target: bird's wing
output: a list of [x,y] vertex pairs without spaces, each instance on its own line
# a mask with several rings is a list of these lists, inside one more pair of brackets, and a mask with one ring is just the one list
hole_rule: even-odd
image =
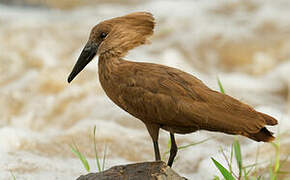
[[266,124],[264,118],[259,113],[249,106],[231,97],[212,90],[205,85],[200,80],[189,74],[174,68],[155,64],[145,63],[139,63],[139,64],[131,67],[132,73],[134,70],[134,83],[129,87],[124,88],[122,98],[126,105],[126,106],[130,106],[128,112],[132,110],[131,114],[135,113],[140,119],[150,119],[155,122],[160,124],[165,123],[172,126],[197,126],[201,129],[216,131],[220,131],[233,134],[242,134],[243,132],[252,133],[258,132]]

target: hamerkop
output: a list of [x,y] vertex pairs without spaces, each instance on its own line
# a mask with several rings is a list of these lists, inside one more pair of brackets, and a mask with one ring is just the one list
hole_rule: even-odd
[[210,89],[200,80],[190,74],[174,68],[157,64],[141,62],[132,62],[123,59],[127,52],[132,49],[147,42],[147,38],[153,34],[154,24],[154,19],[151,13],[143,12],[136,12],[120,17],[118,17],[101,22],[92,29],[89,39],[68,78],[68,82],[71,82],[75,77],[94,57],[97,53],[99,56],[98,67],[99,79],[102,86],[107,95],[113,102],[133,116],[139,119],[145,124],[153,142],[156,160],[160,160],[160,154],[158,144],[159,128],[164,129],[170,133],[171,141],[171,147],[168,165],[171,167],[177,152],[177,147],[174,135],[175,133],[184,134],[190,133],[200,130],[204,130],[221,132],[229,134],[245,136],[256,141],[261,141],[268,142],[274,139],[271,132],[266,129],[265,125],[277,125],[277,120],[270,116],[255,110],[251,107],[229,96]]

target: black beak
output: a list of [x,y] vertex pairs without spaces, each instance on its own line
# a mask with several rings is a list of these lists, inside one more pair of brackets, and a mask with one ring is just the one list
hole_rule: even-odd
[[91,43],[88,42],[82,51],[72,71],[69,76],[67,82],[68,80],[68,84],[69,83],[77,76],[79,72],[81,72],[88,63],[93,59],[97,52],[99,44],[95,44]]

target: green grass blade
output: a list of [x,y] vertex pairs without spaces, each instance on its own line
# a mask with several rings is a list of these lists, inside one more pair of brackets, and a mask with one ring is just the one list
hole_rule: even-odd
[[106,170],[105,169],[106,156],[107,152],[107,145],[105,145],[105,147],[103,157],[102,167],[102,171]]
[[[222,146],[220,146],[220,150],[219,150],[223,156],[226,161],[227,164],[229,168],[230,169],[231,169],[231,167],[230,161],[228,159],[225,153],[224,152],[224,148],[223,150]],[[232,174],[231,170],[230,171],[230,172],[233,176],[233,172]]]
[[87,171],[88,172],[90,172],[90,167],[87,160],[86,159],[84,155],[80,152],[74,142],[74,146],[75,146],[74,148],[71,144],[70,146],[71,150],[81,161],[83,165]]
[[219,78],[217,76],[217,80],[220,91],[222,94],[225,94],[225,92],[221,82]]
[[247,175],[248,175],[245,168],[243,168],[244,174],[244,180],[247,180]]
[[248,169],[250,170],[246,171],[248,175],[249,174],[250,174],[251,171],[259,165],[262,163],[253,163],[255,164],[246,165],[248,166],[243,166],[243,169],[247,170]]
[[[271,169],[272,175],[271,180],[276,180],[278,176],[278,174],[280,170],[280,139],[279,134],[276,138],[276,141],[275,142],[271,142],[272,146],[273,145],[275,149],[275,155],[274,166],[273,166],[271,162],[271,166],[272,165]],[[273,170],[274,168],[274,172]]]
[[16,180],[16,176],[14,175],[12,171],[10,171],[11,177],[12,175],[13,180]]
[[226,180],[235,180],[235,179],[227,169],[222,166],[222,165],[213,158],[211,158],[215,165],[219,170],[225,179]]
[[290,174],[290,171],[279,171],[279,174]]
[[232,167],[233,153],[233,143],[231,146],[230,159],[230,165],[229,170],[230,168],[230,173],[233,174]]
[[[232,175],[236,178],[238,178],[238,177],[232,170],[232,159],[230,162],[224,151],[222,147],[220,145],[220,151],[226,161],[227,164],[231,175]],[[232,148],[231,150],[233,151]],[[233,144],[232,145],[233,147]]]
[[275,180],[275,179],[272,166],[272,162],[270,162],[269,169],[269,174],[270,180]]
[[166,156],[169,152],[171,147],[171,139],[169,136],[168,141],[167,148],[165,152],[163,153],[162,157],[162,161],[165,161]]
[[95,137],[96,131],[96,126],[95,124],[93,131],[93,133],[94,137],[93,135],[94,149],[96,162],[97,164],[98,172],[101,172],[102,169],[101,168],[100,162],[96,146],[96,135]]
[[204,140],[193,143],[188,144],[188,145],[180,146],[179,145],[178,150],[184,149],[189,147],[197,145],[205,142],[211,139],[212,138],[206,138],[208,139],[204,139]]
[[213,180],[219,180],[221,179],[217,176],[214,176]]
[[280,168],[280,139],[279,134],[276,139],[276,142],[273,144],[277,145],[275,147],[275,165],[274,169],[275,173],[279,172]]
[[[262,164],[260,163],[262,162],[258,163],[259,151],[259,144],[256,151],[256,154],[254,166],[250,166],[250,168],[247,173],[250,174],[251,171],[254,170],[254,173],[257,174],[257,168],[259,164]],[[246,166],[244,166],[244,168],[249,168]]]
[[239,177],[243,176],[242,175],[242,159],[240,145],[238,140],[236,139],[235,138],[234,145],[234,149],[236,161],[239,169]]
[[[206,138],[208,139],[204,139],[204,140],[192,143],[182,146],[179,146],[178,149],[179,150],[185,149],[189,147],[197,145],[205,142],[213,138]],[[168,154],[171,146],[171,141],[169,137],[168,147],[166,151],[163,155],[165,157],[166,154]]]

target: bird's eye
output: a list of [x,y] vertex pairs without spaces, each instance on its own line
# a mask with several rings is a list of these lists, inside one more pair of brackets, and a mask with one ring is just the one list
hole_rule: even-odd
[[100,34],[100,38],[103,39],[107,36],[107,33],[103,32]]

